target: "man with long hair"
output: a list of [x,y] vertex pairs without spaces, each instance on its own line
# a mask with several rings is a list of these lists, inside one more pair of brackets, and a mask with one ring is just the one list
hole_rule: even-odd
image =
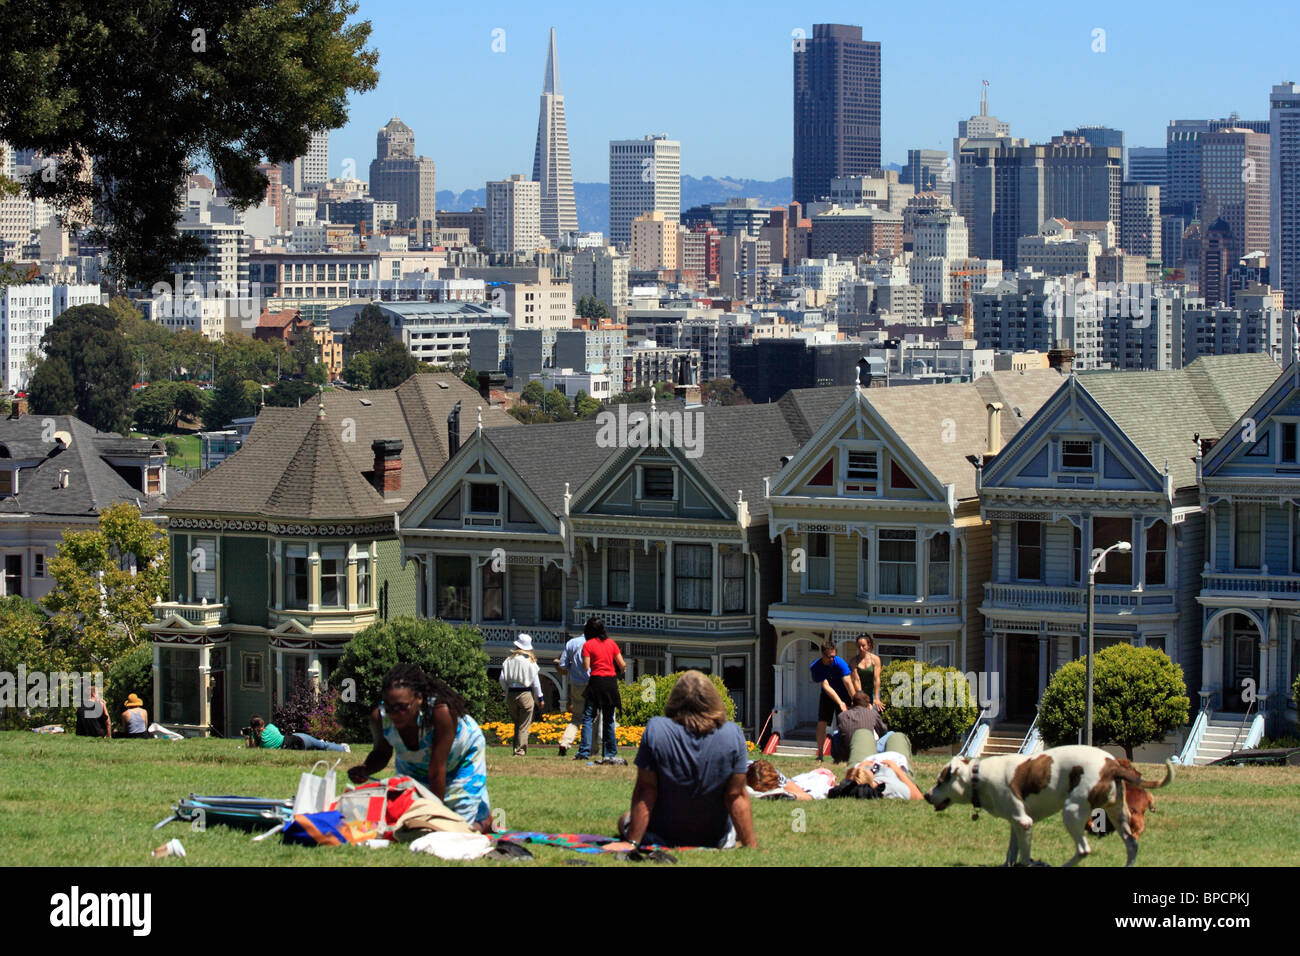
[[671,692],[662,717],[653,718],[647,723],[635,761],[638,771],[630,809],[619,822],[620,837],[634,845],[694,846],[728,848],[740,843],[749,848],[757,845],[746,787],[747,748],[741,727],[728,721],[722,697],[712,680],[698,671],[684,671]]

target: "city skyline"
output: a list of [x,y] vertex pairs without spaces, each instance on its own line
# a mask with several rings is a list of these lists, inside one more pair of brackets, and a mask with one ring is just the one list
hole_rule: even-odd
[[[537,133],[537,69],[552,26],[567,53],[564,85],[574,181],[605,182],[609,141],[666,131],[684,144],[686,175],[776,179],[791,175],[793,91],[790,76],[797,30],[811,38],[814,22],[862,25],[864,39],[882,44],[882,163],[904,164],[907,148],[949,148],[958,121],[977,114],[982,81],[989,80],[991,111],[1012,123],[1015,134],[1038,143],[1078,125],[1102,125],[1124,130],[1128,147],[1161,147],[1167,122],[1177,118],[1264,117],[1272,85],[1297,78],[1287,41],[1300,15],[1279,5],[1266,32],[1226,19],[1217,35],[1215,71],[1193,65],[1203,42],[1195,10],[1168,24],[1162,13],[1110,3],[1076,14],[1016,4],[999,8],[998,18],[956,5],[924,24],[909,9],[878,9],[865,19],[860,8],[837,2],[795,15],[772,4],[757,3],[744,15],[671,3],[633,35],[581,10],[400,9],[387,0],[369,0],[357,14],[373,21],[372,45],[381,52],[379,87],[353,100],[349,124],[331,133],[330,174],[367,169],[375,130],[396,114],[424,137],[425,153],[438,162],[440,186],[460,192],[528,167]],[[455,97],[428,94],[427,58],[416,45],[432,32],[460,40],[440,46],[440,75],[460,75]],[[676,64],[732,61],[733,67],[702,73]],[[727,60],[728,45],[747,51],[740,60]],[[487,162],[482,149],[484,129],[494,147]],[[1050,83],[1032,80],[1050,62]]]

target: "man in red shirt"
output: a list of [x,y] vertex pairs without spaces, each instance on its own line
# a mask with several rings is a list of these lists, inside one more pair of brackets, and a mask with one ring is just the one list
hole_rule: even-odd
[[602,620],[591,616],[584,626],[583,664],[590,676],[584,703],[583,726],[578,758],[590,757],[592,725],[597,711],[601,713],[603,732],[603,763],[627,764],[617,756],[617,745],[615,737],[614,715],[620,704],[618,678],[626,672],[626,663],[616,642],[609,638]]

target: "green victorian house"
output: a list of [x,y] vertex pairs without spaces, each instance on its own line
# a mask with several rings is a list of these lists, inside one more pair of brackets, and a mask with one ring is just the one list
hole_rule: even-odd
[[167,504],[171,560],[171,594],[159,597],[152,626],[155,670],[153,713],[160,722],[190,735],[232,735],[256,713],[269,713],[273,700],[284,700],[298,680],[325,681],[350,637],[376,621],[416,613],[416,575],[402,559],[396,516],[449,458],[461,409],[470,423],[481,413],[484,428],[516,426],[516,421],[454,375],[420,374],[393,390],[323,392],[319,403],[295,409],[264,408],[243,447]]

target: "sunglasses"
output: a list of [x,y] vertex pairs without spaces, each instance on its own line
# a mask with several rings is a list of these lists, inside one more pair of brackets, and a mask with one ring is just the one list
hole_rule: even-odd
[[389,704],[385,704],[385,711],[390,715],[399,715],[404,713],[415,706],[414,702],[407,702],[409,703]]

